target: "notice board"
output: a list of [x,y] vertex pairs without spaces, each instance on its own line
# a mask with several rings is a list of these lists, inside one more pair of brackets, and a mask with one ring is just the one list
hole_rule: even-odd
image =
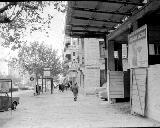
[[129,68],[135,68],[144,67],[148,67],[148,50],[147,33],[147,25],[145,25],[141,27],[140,28],[133,32],[129,35],[128,36],[128,58]]

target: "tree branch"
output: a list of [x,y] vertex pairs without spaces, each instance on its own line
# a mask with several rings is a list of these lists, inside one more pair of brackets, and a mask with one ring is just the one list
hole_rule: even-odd
[[[20,11],[18,11],[16,15],[11,19],[8,17],[0,16],[0,23],[10,23],[15,20],[15,19],[22,11],[24,7],[26,7],[34,10],[39,8],[37,7],[39,6],[33,6],[23,3],[21,3],[22,5],[21,4],[22,8]],[[9,8],[9,6],[13,5],[17,5],[17,2],[10,2],[9,4],[0,9],[0,13],[2,13]]]
[[24,6],[30,9],[34,9],[32,10],[38,9],[38,6],[25,5]]
[[11,20],[7,17],[0,17],[0,23],[11,23],[13,21]]
[[18,3],[16,2],[11,2],[5,6],[4,7],[0,9],[0,13],[2,13],[10,7],[8,6],[16,5]]

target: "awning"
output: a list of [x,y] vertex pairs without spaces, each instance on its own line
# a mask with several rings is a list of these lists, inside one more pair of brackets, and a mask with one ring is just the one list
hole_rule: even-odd
[[146,4],[142,2],[144,1],[142,0],[107,0],[105,1],[69,1],[68,4],[68,8],[66,18],[65,34],[69,36],[76,37],[103,37],[113,31],[124,22],[131,16],[139,10],[138,8],[140,8]]

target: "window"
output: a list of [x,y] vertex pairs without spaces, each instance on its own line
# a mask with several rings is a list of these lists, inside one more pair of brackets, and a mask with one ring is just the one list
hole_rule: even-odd
[[149,65],[160,64],[160,43],[155,43],[153,44],[149,44],[149,54],[148,63]]
[[99,41],[99,47],[100,53],[100,57],[103,58],[105,57],[105,46],[104,41]]
[[69,60],[71,60],[71,54],[66,54],[66,58]]
[[149,44],[149,55],[160,55],[160,44]]
[[73,52],[73,56],[75,56],[75,52]]
[[103,85],[106,81],[106,77],[105,70],[100,70],[100,87],[104,86]]

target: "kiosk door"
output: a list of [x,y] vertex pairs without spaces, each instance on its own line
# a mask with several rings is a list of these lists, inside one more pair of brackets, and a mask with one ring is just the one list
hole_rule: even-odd
[[132,72],[132,83],[131,87],[132,85],[131,101],[131,111],[132,113],[136,113],[144,116],[145,108],[145,102],[146,90],[146,86],[147,82],[146,84],[147,69],[145,68],[136,68],[138,69],[133,69]]

